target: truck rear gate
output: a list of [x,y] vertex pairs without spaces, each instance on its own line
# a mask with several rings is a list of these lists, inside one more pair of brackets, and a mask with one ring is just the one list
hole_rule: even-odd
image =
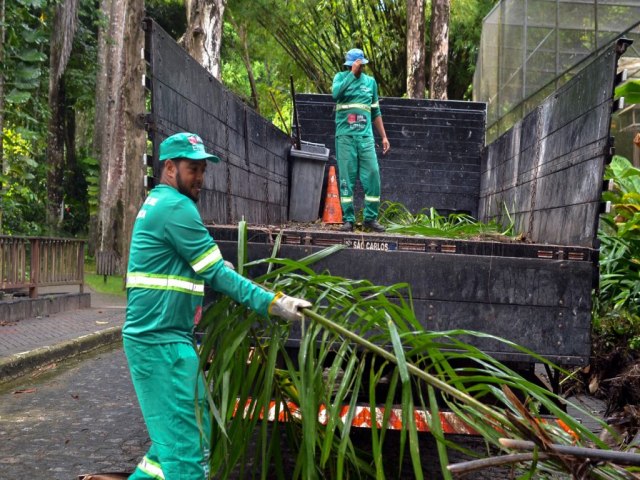
[[[297,230],[284,228],[279,257],[298,259],[336,243],[352,246],[313,265],[315,271],[327,270],[334,274],[355,279],[366,279],[382,286],[405,282],[411,285],[416,317],[426,329],[438,331],[457,329],[476,330],[509,339],[558,363],[576,365],[588,361],[590,345],[590,295],[594,273],[593,250],[530,244],[506,244],[497,242],[424,238],[363,233],[321,232],[309,229]],[[512,362],[531,362],[531,358],[497,341],[486,338],[468,338],[469,342],[500,360]],[[249,259],[265,258],[270,255],[278,228],[266,234],[264,229],[249,227]],[[210,230],[226,258],[235,258],[237,231],[235,226],[211,226]],[[289,340],[297,341],[300,337],[299,325],[293,324]],[[581,260],[557,259],[570,255]]]
[[[407,281],[412,287],[418,319],[425,328],[436,330],[473,329],[503,337],[565,365],[586,365],[590,356],[591,292],[597,282],[597,226],[604,166],[612,154],[609,135],[614,79],[619,55],[613,45],[490,146],[484,147],[485,106],[480,103],[382,98],[380,103],[392,149],[386,157],[380,156],[383,199],[401,202],[413,211],[434,206],[439,212],[466,211],[484,221],[496,219],[506,222],[505,207],[515,220],[516,230],[526,235],[526,242],[517,243],[482,240],[458,240],[351,233],[286,225],[279,257],[299,258],[336,242],[351,246],[314,267],[343,277],[364,278],[380,285]],[[223,161],[209,169],[198,207],[227,258],[235,258],[235,223],[244,217],[250,227],[249,258],[269,257],[277,227],[265,228],[260,226],[281,225],[287,222],[290,174],[288,161],[291,139],[247,107],[208,73],[150,19],[146,26],[152,112],[146,117],[155,155],[161,140],[177,131],[195,131]],[[302,139],[334,148],[333,103],[327,95],[298,95],[297,102]],[[473,338],[470,342],[504,361],[531,362],[530,358],[491,340]],[[299,339],[299,333],[293,330],[291,340]]]

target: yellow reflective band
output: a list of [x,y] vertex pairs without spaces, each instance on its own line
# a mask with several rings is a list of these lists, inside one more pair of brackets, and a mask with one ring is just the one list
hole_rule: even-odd
[[337,104],[336,106],[337,110],[359,109],[369,112],[371,111],[371,106],[364,104],[356,103],[353,103],[349,104]]
[[137,466],[141,471],[155,479],[160,480],[164,480],[165,478],[161,468],[160,464],[149,459],[145,456]]
[[268,310],[268,314],[272,314],[272,308],[278,299],[279,299],[284,296],[283,292],[277,292],[272,301],[269,305]]
[[371,108],[379,108],[379,103],[377,102],[372,104],[371,103]]
[[200,296],[204,296],[204,282],[191,279],[184,277],[165,275],[140,273],[136,272],[129,272],[127,275],[126,288],[139,288],[178,291],[184,293],[192,294]]
[[341,202],[344,203],[352,203],[352,197],[341,197]]
[[217,262],[222,260],[222,255],[217,245],[216,245],[192,262],[191,265],[193,269],[196,273],[200,273],[210,267]]
[[380,202],[380,197],[370,196],[365,196],[364,200],[370,202]]

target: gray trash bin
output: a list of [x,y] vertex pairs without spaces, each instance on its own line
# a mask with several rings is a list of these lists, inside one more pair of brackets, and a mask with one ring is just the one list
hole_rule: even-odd
[[302,141],[300,151],[292,145],[290,153],[290,161],[292,162],[289,209],[289,221],[312,222],[318,218],[325,167],[328,160],[330,150],[324,146],[326,145]]

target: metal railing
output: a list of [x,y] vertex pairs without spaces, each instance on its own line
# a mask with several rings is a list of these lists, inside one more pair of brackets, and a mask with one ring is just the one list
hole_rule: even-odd
[[29,289],[29,297],[34,298],[38,296],[38,287],[64,285],[79,285],[80,293],[83,293],[84,279],[84,254],[85,240],[58,238],[32,237],[0,236],[0,291]]

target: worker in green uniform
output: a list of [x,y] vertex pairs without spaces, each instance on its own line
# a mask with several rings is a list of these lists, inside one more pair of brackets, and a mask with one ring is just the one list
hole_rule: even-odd
[[122,332],[124,347],[133,383],[151,440],[150,449],[129,479],[208,479],[208,465],[210,424],[207,413],[197,419],[196,400],[200,405],[202,412],[206,412],[205,387],[193,338],[193,331],[201,316],[205,281],[211,287],[264,316],[271,314],[290,320],[302,319],[301,309],[312,305],[305,300],[267,291],[237,273],[225,263],[218,247],[204,226],[196,205],[203,182],[207,161],[218,162],[220,158],[206,152],[201,137],[191,133],[179,133],[169,137],[161,143],[159,151],[162,168],[160,184],[150,192],[136,218],[133,230],[127,276],[127,312]]
[[351,49],[346,53],[345,70],[336,74],[333,80],[332,92],[336,105],[336,156],[339,172],[340,199],[343,215],[342,231],[353,231],[355,219],[353,203],[353,191],[358,175],[365,194],[364,203],[364,228],[381,233],[385,228],[377,222],[381,190],[379,168],[372,128],[373,124],[381,137],[383,155],[389,151],[390,144],[386,135],[378,102],[378,90],[376,80],[362,71],[363,67],[368,62],[361,49]]

